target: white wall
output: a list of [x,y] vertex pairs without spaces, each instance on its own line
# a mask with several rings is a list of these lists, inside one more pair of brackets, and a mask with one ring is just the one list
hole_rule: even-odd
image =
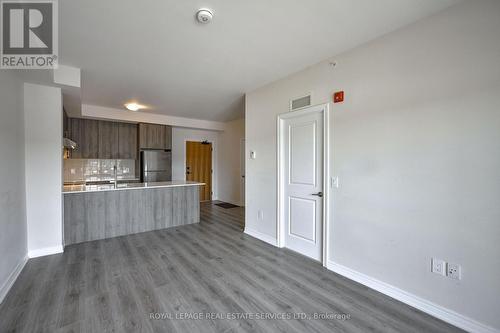
[[[333,91],[346,90],[346,101],[342,104],[333,104],[331,119],[331,174],[340,176],[340,188],[335,190],[330,204],[333,214],[330,259],[333,263],[396,287],[459,314],[469,327],[482,327],[478,322],[500,330],[500,255],[500,42],[500,1],[466,1],[446,11],[321,63],[250,93],[246,96],[246,130],[247,150],[257,151],[257,160],[247,160],[247,201],[246,220],[247,228],[276,238],[276,115],[287,111],[290,98],[312,90],[314,104],[330,102]],[[463,277],[460,282],[430,273],[430,257],[436,257],[462,265]],[[263,220],[257,220],[257,210],[264,212]],[[331,60],[337,61],[337,67],[328,66]]]
[[29,256],[33,257],[61,252],[63,239],[62,234],[62,100],[61,89],[57,88],[25,83],[24,88],[25,159],[26,202],[28,233],[28,246]]
[[218,184],[219,200],[243,206],[245,204],[241,194],[241,189],[242,185],[241,181],[240,160],[240,147],[241,139],[244,139],[245,135],[245,119],[240,119],[224,123],[225,127],[224,131],[220,133],[219,138],[218,156],[219,162],[219,182]]
[[206,140],[212,143],[214,151],[212,155],[212,167],[214,171],[212,182],[213,199],[218,200],[218,165],[219,165],[217,156],[219,132],[215,131],[192,129],[180,128],[174,127],[172,130],[172,180],[185,180],[186,178],[185,172],[186,152],[186,141],[204,141]]
[[4,70],[0,73],[0,167],[0,287],[0,304],[26,261],[27,251],[27,235],[26,222],[24,164],[24,137],[22,84],[12,71]]

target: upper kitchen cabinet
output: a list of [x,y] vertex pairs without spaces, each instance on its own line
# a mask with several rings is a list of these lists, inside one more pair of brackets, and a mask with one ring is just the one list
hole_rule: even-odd
[[119,149],[119,123],[104,121],[98,121],[98,137],[99,145],[98,154],[98,158],[103,159],[115,159],[120,158]]
[[139,149],[171,149],[172,135],[172,130],[170,126],[154,124],[140,123],[139,126]]
[[88,159],[99,158],[99,122],[96,120],[83,119],[71,118],[69,121],[69,131],[70,139],[77,143],[77,148],[71,152],[71,158],[83,158]]
[[77,148],[71,151],[71,158],[92,159],[138,159],[137,132],[137,124],[123,123],[74,118],[69,118],[67,134],[69,138],[77,143]]
[[166,133],[166,149],[172,150],[172,126],[166,126],[165,135]]
[[120,123],[118,125],[118,148],[119,158],[124,159],[138,159],[137,152],[138,154],[137,143],[137,135],[138,137],[137,131],[138,129],[136,124]]

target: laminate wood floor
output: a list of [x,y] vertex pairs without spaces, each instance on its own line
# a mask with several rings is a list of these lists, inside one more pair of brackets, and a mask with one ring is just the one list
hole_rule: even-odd
[[[461,330],[325,269],[320,264],[285,249],[278,249],[242,233],[244,214],[244,208],[225,209],[204,202],[201,207],[202,223],[68,246],[64,253],[30,260],[0,307],[0,332],[255,332],[457,332]],[[322,319],[314,319],[314,314],[321,315]]]

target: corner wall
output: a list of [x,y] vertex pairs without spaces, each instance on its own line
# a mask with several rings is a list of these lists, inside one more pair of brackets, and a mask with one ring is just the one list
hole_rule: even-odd
[[28,234],[28,253],[30,258],[62,252],[63,248],[62,215],[62,96],[60,88],[24,83],[24,114],[25,136],[25,165],[26,199]]
[[24,163],[24,136],[22,84],[13,72],[8,70],[2,70],[0,74],[0,159],[0,261],[0,304],[27,261],[27,236],[25,194]]
[[[390,287],[426,305],[419,308],[472,331],[487,331],[500,330],[499,304],[500,294],[500,204],[500,42],[500,1],[479,0],[471,2],[464,2],[436,15],[249,93],[246,97],[246,134],[247,150],[257,151],[257,160],[247,160],[247,192],[246,227],[271,239],[276,237],[276,116],[288,111],[289,98],[313,91],[313,104],[330,103],[333,91],[345,90],[346,102],[333,105],[331,117],[331,175],[339,176],[340,188],[332,190],[330,231],[330,267]],[[430,272],[430,261],[434,257],[462,265],[462,280],[456,281]],[[263,220],[258,220],[258,210],[263,210]],[[330,61],[337,61],[337,67],[330,66]]]
[[220,175],[218,188],[219,190],[219,200],[241,206],[245,205],[242,193],[241,154],[240,150],[241,140],[245,138],[245,119],[240,119],[225,123],[225,130],[219,134],[219,147],[218,151],[219,167],[219,175]]

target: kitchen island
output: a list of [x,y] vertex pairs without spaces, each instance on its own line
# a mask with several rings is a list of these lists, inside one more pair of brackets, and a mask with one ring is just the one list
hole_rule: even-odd
[[200,222],[199,188],[203,183],[187,181],[170,181],[168,182],[120,184],[86,185],[74,185],[64,186],[63,192],[64,198],[64,241],[67,245],[149,231]]

